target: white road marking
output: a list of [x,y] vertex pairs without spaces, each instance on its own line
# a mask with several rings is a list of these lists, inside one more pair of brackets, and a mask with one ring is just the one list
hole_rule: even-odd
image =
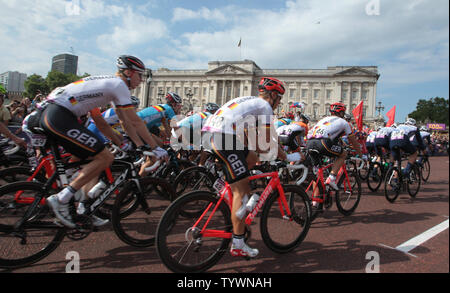
[[432,238],[438,234],[444,231],[449,228],[449,220],[447,220],[437,225],[417,236],[401,244],[394,248],[388,246],[380,243],[380,245],[389,248],[397,250],[405,253],[412,256],[416,257],[418,257],[408,252]]

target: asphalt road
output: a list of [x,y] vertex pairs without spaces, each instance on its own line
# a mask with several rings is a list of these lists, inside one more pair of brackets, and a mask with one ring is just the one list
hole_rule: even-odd
[[[381,191],[375,194],[370,192],[363,182],[363,196],[356,212],[348,217],[341,216],[334,206],[314,222],[304,242],[293,252],[281,256],[267,249],[261,239],[258,223],[252,226],[253,235],[249,245],[260,249],[260,255],[256,259],[249,261],[233,258],[227,254],[208,272],[215,273],[361,273],[370,272],[393,273],[449,273],[449,233],[448,227],[449,205],[449,156],[430,158],[432,172],[429,181],[423,185],[420,192],[415,199],[411,199],[408,194],[401,194],[394,204],[388,203]],[[32,266],[12,271],[14,273],[48,272],[53,273],[64,273],[70,260],[70,252],[76,251],[80,258],[80,273],[169,273],[168,269],[160,261],[154,247],[146,248],[135,248],[125,244],[116,237],[110,223],[85,239],[77,242],[67,239],[50,255]]]

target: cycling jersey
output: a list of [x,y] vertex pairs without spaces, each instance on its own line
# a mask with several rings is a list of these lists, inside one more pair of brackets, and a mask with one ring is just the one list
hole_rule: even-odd
[[253,96],[247,96],[245,97],[239,97],[228,102],[219,109],[211,118],[206,121],[202,131],[206,131],[214,133],[221,133],[235,135],[237,129],[249,128],[245,124],[259,123],[270,127],[273,116],[273,112],[272,108],[268,102],[261,98]]
[[375,140],[377,133],[376,131],[372,131],[367,137],[366,139],[366,143],[371,143],[372,145],[375,141]]
[[[114,109],[112,108],[111,108],[101,113],[101,115],[104,119],[110,126],[113,130],[123,135],[124,131],[125,130],[123,130],[119,119]],[[95,134],[104,142],[110,141],[104,135],[97,127],[93,119],[89,119],[89,124],[87,128]]]
[[378,130],[376,135],[376,139],[385,139],[390,136],[390,134],[396,129],[392,127],[384,127]]
[[287,118],[280,118],[282,119],[277,119],[274,124],[275,124],[275,128],[278,129],[280,127],[291,124],[292,122],[292,120]]
[[193,127],[202,127],[202,125],[206,122],[206,118],[207,118],[212,115],[211,113],[207,112],[199,112],[183,119],[177,123],[177,126],[180,127],[190,128]]
[[330,116],[325,118],[324,118],[317,123],[314,128],[312,128],[309,132],[307,137],[310,141],[310,139],[317,139],[328,138],[334,140],[344,135],[353,135],[354,133],[351,125],[347,121],[342,118],[335,116]]
[[145,123],[148,129],[150,129],[156,126],[157,127],[161,126],[162,122],[162,118],[167,118],[169,122],[176,115],[173,109],[167,104],[160,104],[155,106],[151,106],[140,111],[136,113]]
[[[59,105],[67,109],[77,117],[85,115],[94,108],[104,106],[110,103],[119,108],[134,108],[131,101],[131,95],[130,91],[125,83],[121,78],[113,76],[90,76],[62,87],[54,89],[43,103],[45,104],[49,103]],[[41,103],[40,108],[44,105]]]

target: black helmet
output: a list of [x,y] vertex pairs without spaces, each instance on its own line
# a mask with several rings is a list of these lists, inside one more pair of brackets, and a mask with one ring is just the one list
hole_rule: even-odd
[[135,96],[131,96],[131,101],[133,106],[138,107],[140,103],[140,100]]
[[145,66],[143,62],[139,59],[133,56],[127,55],[122,55],[118,57],[117,62],[116,64],[119,70],[123,70],[127,69],[134,70],[138,72],[143,73],[145,70]]
[[206,111],[207,111],[213,114],[220,108],[217,104],[213,103],[207,103],[206,106]]
[[172,103],[181,104],[182,102],[182,101],[181,97],[177,94],[173,92],[168,92],[165,98],[168,104],[174,104]]

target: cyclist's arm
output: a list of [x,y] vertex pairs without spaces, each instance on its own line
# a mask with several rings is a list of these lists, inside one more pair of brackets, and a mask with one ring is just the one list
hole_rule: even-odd
[[166,139],[170,138],[171,134],[172,127],[171,129],[170,124],[170,123],[167,118],[163,117],[161,120],[162,125],[164,128],[164,134],[166,138]]
[[352,147],[352,148],[356,150],[358,155],[361,156],[362,156],[361,146],[359,142],[357,140],[355,135],[353,134],[352,134],[348,136],[348,140]]
[[3,122],[0,122],[0,133],[4,135],[6,137],[10,139],[15,143],[24,147],[28,146],[27,145],[26,141],[23,139],[19,137],[18,137],[12,133],[10,131]]
[[122,109],[120,108],[116,108],[116,112],[121,122],[123,128],[130,138],[136,145],[138,147],[144,146],[144,142],[149,145],[153,150],[158,146],[148,130],[144,122],[136,113],[134,109],[126,108]]

